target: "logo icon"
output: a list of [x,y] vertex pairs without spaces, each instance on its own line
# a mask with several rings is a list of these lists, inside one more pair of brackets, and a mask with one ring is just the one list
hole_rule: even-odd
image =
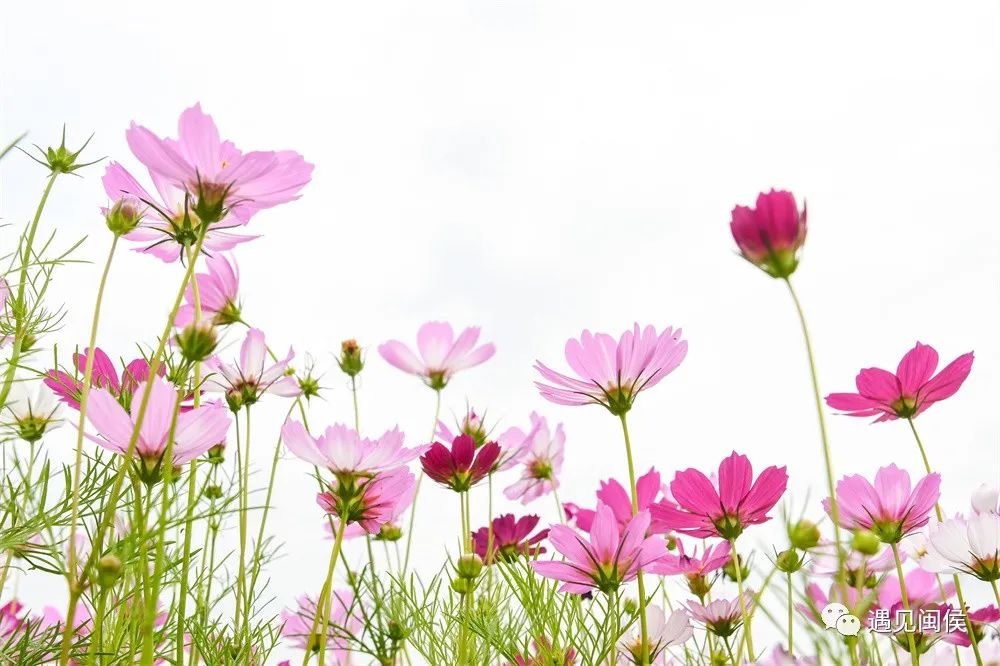
[[834,629],[844,637],[856,636],[861,632],[861,624],[860,619],[855,616],[850,614],[846,606],[839,603],[830,603],[825,606],[821,613],[821,619],[826,628],[830,629]]

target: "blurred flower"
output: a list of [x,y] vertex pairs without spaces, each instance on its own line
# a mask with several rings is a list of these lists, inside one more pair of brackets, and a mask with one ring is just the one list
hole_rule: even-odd
[[784,467],[767,466],[754,482],[752,466],[745,456],[733,452],[719,464],[717,483],[698,470],[692,468],[677,472],[669,490],[678,506],[664,502],[651,506],[652,517],[670,529],[696,537],[704,538],[717,536],[727,540],[737,538],[746,527],[771,520],[768,514],[786,490],[787,474]]
[[548,638],[540,637],[532,642],[535,654],[516,655],[514,663],[507,666],[574,666],[576,658],[576,652],[571,648],[564,650],[554,648]]
[[[105,389],[118,400],[125,409],[130,409],[131,399],[138,384],[147,380],[149,371],[149,363],[143,358],[134,359],[123,369],[120,380],[115,365],[102,349],[95,347],[91,380],[91,386]],[[44,382],[58,397],[60,401],[79,411],[79,403],[83,382],[60,370],[52,369],[47,372]],[[81,378],[85,373],[88,349],[84,349],[82,353],[73,353],[73,359]],[[157,372],[158,376],[163,377],[166,370],[164,366],[160,365]]]
[[973,512],[978,513],[991,513],[996,514],[1000,513],[1000,487],[994,485],[982,484],[973,493],[971,501]]
[[934,376],[938,363],[938,354],[933,347],[919,343],[901,359],[895,374],[879,368],[869,368],[861,370],[856,379],[857,393],[834,393],[827,396],[826,401],[830,407],[843,411],[848,415],[861,417],[878,416],[875,423],[902,418],[914,418],[935,403],[955,394],[970,373],[974,358],[973,352],[961,355]]
[[[644,646],[638,630],[619,641],[620,656],[618,664],[646,664],[659,665],[665,662],[660,658],[668,647],[675,647],[681,645],[693,636],[693,629],[688,614],[683,610],[676,610],[667,618],[662,608],[656,605],[649,605],[646,609],[647,642]],[[648,661],[642,661],[644,651]]]
[[926,556],[921,559],[920,566],[929,571],[937,572],[966,573],[987,582],[1000,580],[1000,515],[992,513],[979,513],[968,519],[958,517],[947,520],[930,529],[925,542]]
[[[157,376],[152,382],[148,404],[135,448],[135,453],[142,462],[140,473],[148,483],[157,481],[163,465],[182,465],[198,457],[225,439],[231,420],[224,407],[217,405],[205,405],[177,415],[173,433],[172,460],[162,460],[167,450],[172,421],[177,405],[177,392],[175,386]],[[99,387],[90,393],[86,417],[98,432],[98,436],[86,436],[104,448],[124,455],[128,450],[140,405],[134,404],[131,414],[126,412],[110,392]],[[146,390],[144,382],[136,387],[136,393]]]
[[760,666],[818,666],[819,662],[815,657],[807,657],[801,658],[792,656],[780,645],[775,645],[771,653],[754,662]]
[[442,389],[456,372],[476,366],[490,359],[495,354],[495,346],[491,343],[475,348],[480,332],[478,327],[465,328],[456,340],[451,324],[444,322],[427,322],[420,327],[417,334],[417,346],[420,358],[401,341],[391,340],[379,346],[378,350],[380,354],[388,363],[405,372],[422,377],[427,385],[436,390]]
[[639,571],[658,559],[665,551],[665,544],[659,536],[646,536],[650,519],[648,511],[639,512],[622,531],[612,510],[604,504],[598,504],[588,541],[571,528],[561,525],[554,525],[550,528],[549,541],[558,552],[565,557],[563,561],[534,561],[530,564],[540,576],[563,581],[560,591],[581,594],[597,589],[608,594],[617,590],[622,584],[635,579]]
[[[198,288],[198,296],[203,320],[219,326],[229,325],[240,321],[239,286],[239,270],[235,260],[230,260],[220,253],[205,258],[207,273],[196,273],[194,277]],[[175,326],[182,327],[195,321],[196,301],[193,288],[189,285],[185,291],[185,304],[179,308],[175,321]]]
[[178,139],[162,139],[146,128],[133,123],[125,135],[133,153],[149,170],[152,175],[189,193],[194,198],[193,209],[201,218],[217,222],[228,213],[244,224],[257,211],[297,199],[299,191],[310,181],[313,167],[294,151],[263,152],[259,151],[243,153],[230,141],[222,141],[213,119],[202,111],[199,103],[181,113],[178,125]]
[[213,373],[207,376],[205,383],[205,391],[223,392],[232,411],[238,411],[242,406],[254,404],[265,392],[287,397],[294,397],[300,394],[300,389],[294,377],[288,374],[288,365],[294,356],[294,351],[290,348],[285,358],[265,368],[268,351],[263,332],[258,329],[250,328],[242,344],[239,359],[234,365],[223,362],[216,356],[207,360],[204,365]]
[[[703,624],[707,629],[717,636],[725,638],[733,634],[742,625],[741,603],[738,597],[731,600],[723,599],[716,599],[705,606],[693,600],[688,602],[686,606],[692,618]],[[754,595],[747,590],[744,594],[743,601],[749,615],[754,604]]]
[[488,551],[491,537],[489,527],[482,527],[472,534],[475,553],[488,565],[498,560],[509,561],[525,555],[530,558],[546,552],[544,548],[536,545],[548,536],[548,530],[544,529],[529,537],[530,533],[537,525],[540,518],[536,515],[527,515],[517,519],[511,514],[505,514],[492,520],[492,548]]
[[553,491],[559,484],[558,477],[562,469],[566,436],[561,423],[557,424],[553,435],[550,430],[546,419],[532,412],[531,417],[532,429],[521,446],[521,453],[517,460],[523,465],[520,479],[504,490],[504,494],[508,499],[519,500],[525,505],[536,499]]
[[357,633],[361,628],[362,624],[355,611],[355,600],[353,592],[349,589],[333,591],[330,616],[323,631],[314,633],[313,627],[316,623],[317,600],[305,595],[299,596],[296,609],[287,609],[281,612],[281,618],[283,622],[281,633],[291,646],[313,654],[323,648],[326,652],[325,658],[327,664],[345,666],[351,662],[347,639]]
[[[855,550],[849,551],[844,558],[844,565],[846,581],[849,586],[854,587],[874,582],[874,578],[895,568],[895,560],[891,549],[884,549],[881,553],[871,556],[867,556]],[[839,559],[837,550],[832,542],[826,541],[809,551],[811,558],[811,573],[816,576],[829,577],[835,576],[839,569]],[[905,557],[901,552],[901,557]]]
[[[622,528],[632,519],[631,494],[615,478],[600,482],[600,487],[596,494],[598,502],[606,504],[611,509]],[[660,474],[652,467],[647,473],[639,477],[636,482],[636,491],[638,511],[647,510],[657,503],[671,501],[664,493],[665,488],[661,481]],[[594,514],[592,510],[570,505],[574,513],[573,518],[577,526],[584,531],[589,530]],[[655,519],[650,526],[650,533],[655,534],[665,533],[669,530]]]
[[[915,610],[934,604],[947,602],[955,593],[956,589],[953,582],[939,582],[935,575],[919,568],[915,568],[904,574],[904,577],[910,608]],[[902,601],[901,592],[897,575],[888,575],[878,589],[878,605],[882,608],[891,608]]]
[[535,367],[544,379],[552,383],[535,382],[542,396],[554,403],[568,405],[600,404],[616,415],[622,415],[631,409],[633,403],[640,392],[654,386],[680,365],[687,353],[687,342],[681,339],[681,331],[669,327],[658,335],[653,325],[641,330],[636,323],[633,330],[625,331],[617,342],[610,335],[603,333],[593,334],[585,329],[579,340],[569,339],[565,347],[566,360],[579,379],[558,373],[536,360]]
[[[884,543],[898,543],[903,537],[928,523],[930,513],[939,497],[940,476],[935,472],[920,479],[912,491],[908,473],[892,464],[877,471],[874,484],[859,475],[845,477],[838,482],[836,491],[840,526],[850,529],[867,529],[875,532]],[[825,510],[830,513],[830,501],[827,497],[823,502]]]
[[46,432],[56,429],[63,424],[61,407],[48,389],[40,384],[33,391],[23,380],[13,383],[5,408],[10,413],[11,421],[6,424],[7,428],[16,436],[30,443],[39,441]]
[[736,206],[731,213],[731,232],[742,256],[748,261],[775,278],[787,278],[796,270],[799,259],[798,254],[806,239],[807,225],[807,214],[805,208],[800,212],[792,192],[772,190],[768,193],[759,193],[755,208]]
[[285,445],[295,456],[309,463],[328,470],[338,477],[364,476],[386,471],[406,464],[420,455],[427,447],[403,448],[404,434],[397,428],[386,432],[376,439],[361,438],[356,431],[342,424],[337,424],[328,427],[323,434],[315,438],[297,421],[289,418],[282,428],[282,439]]
[[420,458],[424,472],[433,480],[457,492],[465,492],[484,479],[492,470],[500,453],[500,446],[494,442],[487,443],[477,451],[474,440],[467,435],[460,435],[454,439],[450,449],[440,442],[433,443]]
[[371,535],[379,534],[384,525],[397,518],[401,511],[397,506],[402,502],[411,502],[415,483],[415,476],[403,466],[388,471],[378,473],[364,480],[337,478],[327,485],[327,490],[316,495],[317,502],[323,510],[349,524],[357,522]]
[[730,553],[731,547],[729,542],[723,541],[706,548],[699,558],[696,546],[690,557],[686,554],[683,541],[677,539],[677,554],[666,553],[647,569],[652,573],[666,576],[671,575],[702,576],[722,568],[730,559]]

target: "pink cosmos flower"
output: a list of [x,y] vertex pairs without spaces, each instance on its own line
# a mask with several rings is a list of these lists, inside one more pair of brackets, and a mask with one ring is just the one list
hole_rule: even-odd
[[[239,287],[239,270],[235,260],[230,260],[220,253],[206,258],[207,273],[196,273],[195,278],[197,283],[203,320],[221,326],[232,324],[240,321]],[[195,321],[195,300],[193,288],[189,285],[185,292],[185,304],[180,307],[174,325],[181,328]]]
[[635,579],[639,571],[657,560],[665,551],[665,544],[659,536],[645,536],[651,519],[647,511],[639,512],[622,531],[612,510],[604,504],[598,504],[588,541],[573,529],[562,525],[554,525],[550,528],[549,541],[560,554],[564,556],[564,561],[534,561],[529,564],[543,577],[563,581],[560,591],[584,595],[595,588],[605,593],[614,592],[624,583]]
[[[978,644],[985,636],[984,627],[993,626],[993,636],[996,637],[998,629],[996,624],[1000,619],[1000,607],[990,605],[977,609],[968,611],[968,619],[972,629],[972,633]],[[971,646],[972,642],[968,631],[956,628],[952,631],[948,631],[941,637],[944,642],[965,647]],[[962,613],[959,609],[946,606],[950,615]],[[942,622],[942,630],[947,629],[947,622]],[[989,661],[983,661],[990,664],[996,663]]]
[[677,506],[664,502],[650,507],[653,518],[671,529],[700,538],[719,537],[728,540],[738,537],[747,526],[763,523],[771,519],[767,514],[776,504],[786,489],[787,475],[785,467],[768,466],[754,482],[752,466],[745,456],[734,452],[719,464],[717,484],[699,470],[691,468],[676,473],[670,489]]
[[403,448],[404,434],[396,428],[386,432],[376,439],[363,438],[354,430],[342,424],[336,424],[327,428],[323,434],[316,438],[310,435],[303,425],[297,421],[288,419],[282,429],[282,439],[286,447],[299,458],[318,467],[327,469],[335,475],[342,476],[372,475],[405,465],[420,455],[428,447]]
[[539,522],[538,515],[527,515],[517,519],[511,514],[505,514],[492,521],[492,548],[487,552],[490,545],[490,531],[488,527],[483,527],[472,533],[472,537],[476,554],[488,565],[498,560],[510,561],[522,556],[533,557],[546,552],[544,548],[536,545],[547,537],[548,529],[539,531],[534,536],[529,536]]
[[688,577],[702,577],[725,566],[730,560],[731,547],[729,542],[723,541],[705,548],[704,552],[698,558],[697,546],[690,556],[686,554],[682,540],[677,540],[677,554],[667,553],[647,569],[652,573],[665,576],[674,575],[684,575]]
[[552,383],[535,382],[542,396],[554,403],[573,406],[599,403],[617,416],[628,412],[640,392],[653,387],[680,365],[687,353],[687,342],[681,339],[681,331],[669,327],[658,335],[654,327],[648,326],[642,331],[636,323],[634,329],[623,333],[618,341],[606,333],[593,334],[585,329],[579,340],[571,339],[565,345],[566,360],[578,378],[558,373],[536,360],[535,368],[545,380]]
[[287,397],[295,397],[301,393],[301,389],[293,376],[287,373],[289,364],[294,356],[294,351],[290,348],[285,358],[266,367],[267,349],[263,332],[255,328],[250,328],[242,344],[239,359],[235,364],[224,363],[216,355],[205,361],[205,365],[212,373],[206,378],[205,391],[223,392],[232,411],[238,411],[242,406],[254,404],[265,392]]
[[[954,583],[942,581],[940,585],[935,575],[921,569],[917,568],[904,574],[908,600],[912,610],[940,603],[946,603],[955,593],[956,589]],[[897,576],[889,574],[878,588],[878,605],[882,608],[891,608],[902,601],[901,592]]]
[[564,458],[565,434],[562,423],[556,424],[554,435],[550,430],[547,420],[533,412],[530,418],[533,427],[521,446],[521,452],[517,460],[523,465],[520,479],[504,490],[504,494],[508,499],[519,500],[525,505],[536,499],[553,491],[559,486],[558,476],[561,472]]
[[[633,633],[619,641],[620,656],[618,664],[639,664],[648,663],[654,666],[660,666],[666,663],[666,655],[665,650],[669,647],[675,647],[683,644],[693,636],[693,629],[688,614],[683,610],[673,611],[668,619],[661,607],[656,605],[648,605],[646,609],[647,640],[644,647],[638,627],[633,627]],[[649,662],[643,662],[643,651]]]
[[[852,550],[844,556],[844,566],[847,583],[852,586],[856,586],[859,580],[866,581],[873,577],[895,569],[895,560],[891,549],[884,549],[879,553],[873,556],[867,556]],[[809,551],[811,558],[811,573],[817,576],[832,577],[839,572],[839,560],[836,548],[832,542],[825,541]],[[907,558],[904,554],[900,553],[902,559]]]
[[113,162],[107,167],[103,180],[106,193],[118,206],[129,206],[141,212],[141,221],[134,230],[124,235],[125,239],[143,244],[134,251],[153,255],[167,264],[185,258],[185,249],[193,245],[200,234],[206,234],[202,246],[204,252],[213,253],[230,250],[237,245],[254,239],[259,236],[231,233],[228,229],[238,225],[239,221],[211,221],[206,228],[202,228],[202,222],[191,209],[191,203],[186,192],[170,183],[157,173],[150,171],[150,176],[159,197],[152,196],[138,181],[134,176],[118,163]]
[[792,192],[772,190],[768,193],[759,193],[755,208],[736,206],[731,213],[731,232],[740,252],[745,259],[773,277],[788,278],[798,266],[799,252],[805,241],[807,229],[807,215],[805,207],[800,212]]
[[[622,528],[632,519],[631,495],[615,478],[600,482],[600,487],[596,494],[599,503],[603,503],[610,507]],[[647,473],[639,477],[636,482],[638,511],[647,510],[658,503],[672,501],[664,492],[665,488],[661,481],[660,474],[652,467]],[[595,511],[569,504],[576,525],[582,530],[589,531]],[[650,526],[650,533],[655,534],[664,533],[668,531],[663,525],[654,520]]]
[[294,151],[263,152],[259,151],[243,153],[230,141],[222,141],[213,119],[201,111],[200,103],[182,112],[178,125],[178,140],[161,138],[146,128],[133,123],[125,137],[134,155],[156,176],[190,194],[194,198],[193,209],[200,213],[211,212],[211,217],[219,221],[227,212],[244,224],[257,211],[297,199],[300,191],[310,180],[313,167]]
[[574,649],[570,648],[563,650],[554,647],[547,638],[541,637],[533,641],[534,655],[528,654],[520,654],[515,656],[515,661],[507,666],[574,666],[576,658],[576,653]]
[[[331,607],[331,615],[324,633],[325,637],[326,664],[347,666],[350,661],[348,638],[357,634],[362,624],[355,610],[356,604],[353,592],[349,589],[334,591]],[[317,601],[307,595],[302,595],[297,600],[297,608],[282,610],[281,617],[283,622],[282,635],[294,648],[315,653],[319,648],[318,637],[312,633],[316,617]]]
[[379,346],[378,350],[381,356],[390,364],[403,371],[421,377],[432,389],[441,390],[456,372],[479,365],[490,359],[495,354],[495,346],[491,343],[475,347],[481,330],[477,327],[466,328],[456,339],[450,323],[433,321],[422,324],[417,334],[417,346],[420,358],[405,344],[396,340],[391,340]]
[[421,457],[421,462],[424,472],[433,480],[457,492],[464,492],[480,482],[492,471],[500,453],[500,446],[493,441],[483,445],[477,452],[474,440],[469,435],[460,435],[454,439],[450,449],[440,442],[434,442]]
[[402,502],[411,502],[416,481],[414,475],[404,467],[399,467],[392,470],[381,472],[369,478],[359,479],[336,478],[327,486],[327,490],[316,495],[317,502],[323,510],[349,524],[357,522],[370,534],[375,535],[380,533],[383,526],[397,518],[402,511],[397,506]]
[[782,645],[775,645],[772,651],[767,655],[755,662],[759,666],[818,666],[819,662],[815,657],[796,657],[788,653]]
[[[164,456],[167,450],[173,414],[177,405],[177,389],[163,378],[157,377],[150,380],[152,384],[145,417],[140,428],[135,452],[141,461],[140,474],[149,482],[158,480]],[[224,441],[232,420],[223,406],[209,404],[180,414],[176,417],[171,460],[165,463],[176,466],[189,462]],[[106,449],[123,455],[127,452],[139,409],[139,401],[134,401],[129,414],[110,392],[98,387],[90,393],[86,416],[99,435],[87,437]],[[140,395],[145,391],[145,382],[136,386],[136,393]]]
[[[101,348],[95,348],[91,381],[91,387],[107,389],[127,410],[131,403],[131,398],[138,384],[148,378],[149,364],[145,359],[139,358],[133,360],[123,369],[120,380],[115,365]],[[60,401],[77,410],[80,408],[79,401],[82,388],[82,381],[58,369],[52,369],[47,372],[44,382],[58,397]],[[82,353],[73,353],[73,359],[82,379],[85,372],[88,349],[84,349]],[[166,369],[162,364],[158,369],[158,376],[164,376]]]
[[[859,475],[844,477],[837,485],[837,500],[840,525],[848,529],[869,529],[876,533],[884,543],[898,543],[903,537],[928,523],[930,513],[939,497],[940,477],[936,472],[925,476],[911,489],[910,478],[907,472],[892,464],[877,471],[874,485]],[[830,501],[828,497],[824,501],[824,508],[830,513]]]
[[[686,607],[692,618],[701,623],[710,631],[717,636],[725,638],[733,634],[742,625],[741,600],[737,597],[731,600],[723,599],[716,599],[705,606],[693,600],[687,603]],[[750,591],[746,591],[743,599],[747,613],[750,613],[754,603],[754,596]]]
[[932,405],[955,394],[970,373],[974,358],[974,352],[961,355],[934,376],[938,363],[938,354],[933,347],[917,342],[915,347],[908,352],[899,363],[895,374],[880,368],[868,368],[861,370],[856,379],[857,393],[834,393],[827,396],[826,401],[829,406],[842,411],[847,415],[860,417],[877,416],[876,423],[901,418],[909,419],[916,417]]

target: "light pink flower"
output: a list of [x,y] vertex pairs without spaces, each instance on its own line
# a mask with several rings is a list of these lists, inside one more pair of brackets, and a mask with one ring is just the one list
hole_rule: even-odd
[[618,416],[627,412],[640,392],[653,387],[680,365],[687,353],[687,342],[681,339],[681,331],[669,327],[658,335],[653,325],[641,330],[636,323],[634,329],[625,331],[618,341],[608,334],[583,331],[580,340],[569,339],[565,347],[566,360],[578,378],[556,372],[537,360],[535,368],[549,384],[535,381],[542,396],[554,403],[573,406],[599,403]]
[[200,105],[196,105],[182,112],[178,125],[178,140],[161,138],[146,128],[133,123],[126,133],[128,144],[134,155],[156,176],[190,194],[194,200],[192,206],[198,212],[219,210],[215,219],[221,219],[227,212],[244,224],[257,211],[297,199],[300,191],[310,180],[313,167],[294,151],[256,151],[243,153],[231,141],[222,141],[213,119],[202,112]]
[[[129,409],[137,385],[147,379],[149,371],[149,364],[144,358],[133,359],[122,371],[120,379],[115,365],[102,349],[95,347],[91,380],[91,386],[106,389],[119,400],[123,407]],[[43,381],[58,397],[60,401],[79,411],[79,401],[82,388],[82,381],[60,370],[54,369],[48,371]],[[82,353],[73,353],[73,359],[81,378],[85,373],[88,349],[84,349]],[[165,375],[166,369],[161,363],[156,374],[161,377]]]
[[915,347],[908,352],[899,363],[895,374],[880,368],[868,368],[861,370],[856,379],[857,393],[834,393],[827,396],[826,401],[829,406],[842,411],[848,415],[860,417],[877,416],[876,423],[901,418],[914,418],[935,403],[955,394],[970,373],[974,358],[973,352],[961,355],[934,376],[938,363],[938,354],[933,347],[917,342]]
[[337,477],[327,486],[327,490],[316,495],[317,502],[324,511],[337,517],[348,525],[357,522],[370,534],[375,535],[380,533],[383,526],[399,517],[401,511],[397,506],[402,502],[412,502],[412,495],[416,481],[414,475],[403,466],[389,471],[379,473],[370,478],[356,479]]
[[738,537],[746,527],[771,520],[768,514],[786,490],[787,478],[785,467],[768,466],[754,482],[752,466],[745,456],[734,452],[719,464],[717,484],[699,470],[691,468],[676,473],[670,489],[677,506],[664,502],[650,507],[653,517],[670,529],[693,536],[703,538],[716,536],[728,540]]
[[1000,487],[984,483],[973,492],[971,500],[972,511],[979,514],[986,513],[1000,514]]
[[[727,637],[733,634],[742,624],[741,600],[737,597],[730,600],[724,599],[716,599],[705,606],[693,600],[686,604],[687,609],[693,619],[701,623],[710,631],[719,637]],[[754,595],[748,591],[744,593],[743,601],[748,614],[754,605]]]
[[[633,627],[634,631],[628,636],[619,641],[620,656],[618,664],[650,664],[657,666],[665,663],[665,650],[669,647],[675,647],[683,644],[693,636],[693,629],[687,612],[683,610],[673,611],[668,619],[661,607],[656,605],[648,605],[646,609],[647,640],[644,647],[638,626]],[[642,661],[643,651],[649,662]]]
[[185,191],[173,185],[151,170],[150,176],[159,197],[154,197],[120,164],[113,162],[107,168],[103,181],[106,193],[116,204],[133,206],[144,211],[140,225],[123,237],[128,240],[143,244],[134,251],[150,254],[168,263],[184,258],[185,249],[193,245],[200,234],[205,234],[202,250],[211,253],[231,250],[237,245],[254,239],[259,236],[232,233],[228,230],[237,225],[238,221],[212,221],[203,230],[202,222],[191,209],[189,199]]
[[799,259],[798,254],[805,241],[807,229],[807,214],[805,208],[800,213],[792,192],[772,190],[768,193],[759,193],[755,208],[736,206],[731,213],[731,231],[740,252],[745,259],[773,277],[786,278],[796,270]]
[[563,557],[564,561],[534,561],[529,564],[543,577],[563,581],[560,591],[579,594],[584,594],[596,589],[611,594],[624,583],[635,579],[639,571],[658,559],[665,551],[665,544],[659,536],[645,536],[650,522],[649,513],[644,511],[637,514],[622,531],[610,507],[600,504],[597,508],[588,541],[573,529],[562,525],[550,526],[549,541]]
[[[239,286],[239,270],[235,260],[230,260],[220,253],[206,258],[207,273],[196,273],[195,278],[197,286],[203,321],[209,321],[218,326],[229,325],[240,321]],[[181,328],[193,322],[195,318],[195,298],[193,288],[189,285],[185,292],[185,304],[180,307],[175,322],[175,326]]]
[[[632,519],[631,495],[615,478],[600,482],[600,489],[595,493],[599,503],[603,503],[610,507],[622,528]],[[659,502],[670,501],[664,494],[665,487],[661,482],[660,474],[652,467],[647,473],[639,477],[636,482],[636,490],[638,510],[647,510]],[[594,516],[594,511],[574,505],[570,505],[573,510],[573,518],[576,524],[581,530],[588,531]],[[664,533],[668,531],[663,525],[654,520],[650,526],[650,533],[655,534]]]
[[[226,409],[219,405],[205,405],[177,415],[174,433],[172,460],[162,461],[168,447],[171,423],[178,399],[176,388],[162,377],[152,379],[149,400],[134,452],[143,463],[140,473],[148,473],[150,480],[156,480],[163,464],[178,466],[191,461],[225,440],[231,421]],[[141,401],[133,401],[131,413],[127,412],[110,392],[99,387],[90,393],[86,416],[99,435],[87,437],[106,449],[123,455],[127,452],[135,425]],[[136,394],[141,396],[145,390],[145,383],[137,385]]]
[[[947,602],[955,593],[956,589],[953,582],[939,582],[935,574],[916,568],[904,574],[908,600],[911,608],[916,609],[934,604]],[[897,576],[893,574],[886,577],[878,589],[878,606],[882,608],[890,608],[902,601],[901,592]]]
[[212,373],[205,380],[205,391],[223,392],[232,411],[238,411],[242,406],[254,404],[265,392],[287,397],[293,397],[301,394],[301,388],[293,376],[287,374],[288,366],[294,355],[294,351],[290,348],[285,358],[266,367],[268,352],[263,332],[255,328],[250,328],[247,333],[241,348],[239,360],[234,364],[222,362],[217,355],[205,361],[205,365]]
[[[849,585],[855,586],[858,580],[866,580],[873,576],[877,576],[895,569],[895,560],[891,549],[884,549],[879,553],[873,556],[868,556],[852,550],[844,556],[844,567]],[[832,542],[825,541],[809,551],[811,559],[811,571],[815,576],[831,577],[835,576],[839,570],[839,559],[837,551]],[[902,559],[906,558],[905,553],[900,553]]]
[[696,546],[690,557],[687,555],[682,541],[677,539],[677,554],[667,553],[647,569],[652,573],[665,576],[674,575],[684,575],[690,577],[700,577],[724,567],[730,560],[731,547],[729,542],[723,541],[706,548],[699,558]]
[[814,657],[796,657],[788,653],[782,645],[775,645],[771,652],[755,662],[759,666],[817,666],[820,662]]
[[[897,543],[905,536],[928,523],[930,513],[939,497],[940,477],[936,472],[925,476],[912,489],[908,473],[892,464],[878,470],[873,484],[860,475],[845,477],[837,483],[837,506],[840,525],[848,529],[869,529],[876,533],[884,543]],[[830,501],[828,497],[823,501],[826,511],[830,513]]]
[[[324,634],[327,665],[347,666],[350,661],[348,638],[355,635],[361,629],[362,623],[357,614],[356,604],[353,592],[349,589],[334,590],[329,619]],[[287,609],[281,612],[281,618],[283,622],[282,635],[292,646],[298,649],[311,652],[318,651],[318,637],[313,632],[317,608],[316,599],[303,594],[297,600],[297,607],[291,610]]]
[[327,428],[323,434],[314,438],[299,421],[288,419],[282,428],[282,440],[291,453],[306,462],[328,470],[335,475],[357,476],[374,474],[402,466],[418,457],[427,447],[403,448],[404,434],[396,428],[386,432],[376,439],[363,438],[354,430],[342,424],[336,424]]
[[558,476],[561,472],[564,458],[565,434],[562,423],[557,424],[554,434],[550,431],[547,420],[535,413],[531,413],[532,428],[521,447],[518,461],[523,465],[520,479],[504,490],[504,494],[508,499],[519,500],[525,505],[536,499],[553,491],[559,486]]
[[421,377],[428,385],[436,390],[442,389],[457,371],[476,366],[490,359],[495,354],[495,346],[491,343],[475,347],[481,330],[477,327],[466,328],[456,339],[450,323],[433,321],[422,324],[417,334],[417,346],[420,358],[407,346],[398,340],[391,340],[379,346],[378,350],[380,354],[388,363],[405,372]]

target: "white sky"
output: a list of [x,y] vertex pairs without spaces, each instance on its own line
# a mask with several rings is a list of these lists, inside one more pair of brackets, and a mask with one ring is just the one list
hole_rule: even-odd
[[[29,142],[54,143],[64,121],[72,142],[95,132],[89,153],[134,165],[123,138],[131,119],[173,136],[179,112],[197,100],[243,149],[294,148],[317,166],[301,201],[258,215],[249,230],[266,236],[238,250],[247,314],[275,347],[313,353],[327,368],[342,338],[355,337],[370,351],[361,400],[363,430],[374,433],[398,423],[416,445],[426,436],[433,406],[431,391],[381,361],[374,348],[389,337],[410,341],[427,318],[479,325],[500,350],[490,364],[461,374],[445,393],[445,413],[462,411],[466,399],[508,424],[525,424],[531,409],[566,424],[568,439],[562,499],[591,502],[599,479],[626,474],[617,423],[600,409],[550,406],[532,388],[534,358],[563,369],[562,344],[585,327],[617,333],[634,322],[684,326],[690,354],[678,372],[639,400],[631,418],[639,468],[712,467],[735,447],[759,465],[787,464],[797,505],[812,491],[811,514],[819,518],[822,470],[805,360],[792,306],[783,288],[737,259],[728,229],[728,210],[772,186],[791,189],[810,203],[810,237],[796,280],[814,331],[823,391],[850,390],[859,367],[894,365],[916,339],[935,345],[945,361],[974,348],[974,372],[958,396],[918,420],[951,508],[963,509],[972,486],[1000,477],[995,388],[1000,380],[997,318],[1000,241],[994,202],[1000,171],[1000,10],[995,3],[787,3],[395,2],[353,4],[192,2],[157,3],[7,3],[0,21],[0,138],[30,131]],[[99,344],[116,357],[154,339],[181,273],[152,258],[124,252],[114,267]],[[305,465],[289,459],[281,469],[274,526],[287,544],[288,566],[273,567],[273,591],[281,605],[321,582],[328,551]],[[906,426],[832,417],[830,427],[838,472],[870,472],[889,461],[920,469]],[[98,165],[58,183],[42,227],[58,227],[62,243],[90,234],[82,255],[99,262],[110,240],[96,211],[105,201]],[[427,487],[421,501],[416,563],[427,572],[455,539],[458,516],[451,493]],[[16,228],[31,217],[45,175],[22,155],[12,155],[0,170],[0,215]],[[72,306],[64,329],[53,338],[66,349],[83,342],[98,274],[94,264],[62,269],[53,296]],[[350,420],[349,394],[338,374],[330,372],[328,402],[313,409],[314,424]],[[268,458],[285,405],[276,398],[257,421],[255,456]],[[22,582],[21,594],[33,605],[61,601],[59,584]],[[552,519],[550,498],[529,507]]]

